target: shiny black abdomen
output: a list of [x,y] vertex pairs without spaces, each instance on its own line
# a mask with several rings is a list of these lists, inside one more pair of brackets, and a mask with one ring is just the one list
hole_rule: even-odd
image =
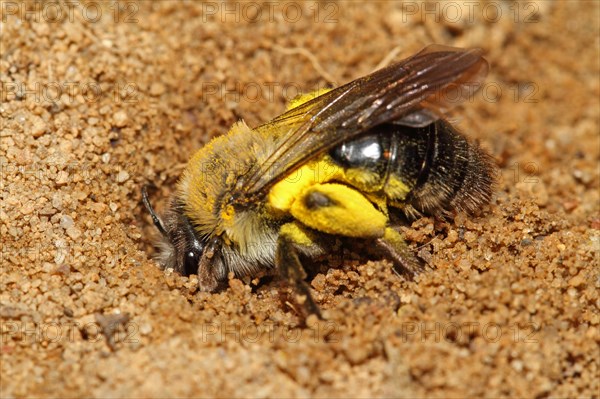
[[[446,121],[440,120],[422,128],[416,128],[393,124],[384,124],[372,129],[356,139],[344,143],[330,151],[330,156],[336,164],[348,170],[354,169],[367,172],[378,177],[375,181],[370,181],[371,186],[385,193],[392,204],[400,203],[408,215],[415,216],[421,213],[440,216],[455,210],[473,213],[490,200],[494,181],[494,167],[489,156],[477,146],[470,143]],[[398,179],[411,190],[402,198],[392,198],[386,189],[391,177]]]

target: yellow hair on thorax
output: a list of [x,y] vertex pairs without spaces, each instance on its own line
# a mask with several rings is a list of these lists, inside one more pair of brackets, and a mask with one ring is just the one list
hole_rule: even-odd
[[311,92],[306,93],[298,95],[294,98],[288,103],[287,110],[290,110],[299,106],[311,100],[328,92],[332,90],[331,88],[321,88],[323,89],[318,89]]
[[274,141],[250,128],[241,120],[233,126],[227,134],[215,138],[193,155],[186,168],[178,185],[181,198],[185,198],[185,213],[191,220],[199,233],[206,235],[213,234],[220,235],[230,224],[235,223],[235,216],[233,208],[216,202],[233,192],[238,178],[251,168],[255,164],[260,162],[274,146]]

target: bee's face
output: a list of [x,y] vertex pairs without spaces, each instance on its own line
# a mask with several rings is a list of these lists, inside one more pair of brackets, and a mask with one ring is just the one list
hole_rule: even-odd
[[188,275],[196,273],[206,245],[206,241],[199,239],[190,222],[183,212],[178,212],[179,207],[176,207],[171,217],[166,219],[166,229],[168,236],[169,245],[173,248],[170,261],[174,269],[184,275]]
[[143,195],[144,204],[151,214],[154,220],[155,224],[162,236],[162,240],[159,243],[161,249],[159,258],[159,262],[166,268],[171,268],[179,273],[187,276],[196,273],[207,243],[196,234],[188,218],[182,210],[182,207],[174,204],[165,215],[164,224],[156,215],[147,197],[146,191],[144,188]]

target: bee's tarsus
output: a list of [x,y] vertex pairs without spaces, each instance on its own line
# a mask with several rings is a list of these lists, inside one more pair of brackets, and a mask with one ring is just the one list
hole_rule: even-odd
[[320,309],[313,299],[308,285],[305,280],[307,276],[302,264],[299,259],[297,251],[292,241],[283,235],[279,237],[276,253],[276,264],[281,274],[281,276],[287,283],[291,285],[295,292],[299,293],[305,297],[304,303],[301,304],[308,315],[313,314],[322,319]]
[[207,245],[204,250],[199,263],[197,272],[199,285],[201,290],[211,292],[217,289],[219,283],[215,275],[213,267],[213,259],[219,248],[220,243],[217,238],[213,238]]
[[411,253],[401,245],[390,240],[388,240],[382,237],[375,240],[378,247],[393,261],[394,265],[393,269],[398,275],[409,278],[411,280],[423,270],[423,264]]

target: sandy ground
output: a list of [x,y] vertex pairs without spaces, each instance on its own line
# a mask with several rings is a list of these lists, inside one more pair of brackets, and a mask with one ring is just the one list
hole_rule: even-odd
[[[174,1],[83,3],[26,3],[3,1],[0,9],[1,237],[1,397],[276,397],[598,397],[599,387],[599,156],[599,6],[597,2],[376,2],[296,2],[224,4]],[[424,218],[403,229],[411,244],[432,267],[411,283],[393,274],[387,261],[371,261],[362,247],[341,250],[318,263],[310,283],[327,319],[305,326],[275,279],[230,280],[228,290],[214,294],[198,293],[196,276],[185,278],[160,270],[152,259],[154,230],[139,198],[142,185],[156,183],[153,199],[162,211],[187,158],[210,138],[223,133],[241,116],[252,127],[283,112],[285,102],[301,91],[343,83],[370,72],[382,62],[401,59],[434,42],[463,47],[482,47],[492,67],[484,90],[451,114],[461,128],[491,152],[502,170],[497,196],[479,218],[458,217],[451,223]]]

